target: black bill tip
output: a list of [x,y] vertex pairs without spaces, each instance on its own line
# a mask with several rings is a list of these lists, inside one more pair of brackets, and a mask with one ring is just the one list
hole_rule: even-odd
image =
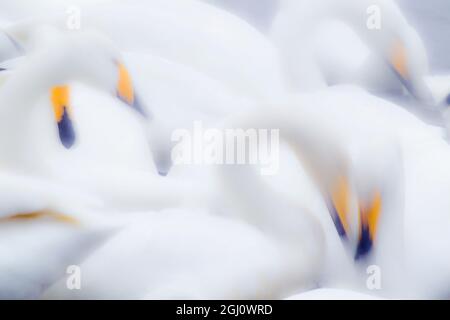
[[70,149],[75,143],[75,132],[73,126],[72,120],[71,120],[66,107],[64,107],[64,111],[62,117],[60,121],[58,121],[58,128],[60,140],[62,144],[66,149]]

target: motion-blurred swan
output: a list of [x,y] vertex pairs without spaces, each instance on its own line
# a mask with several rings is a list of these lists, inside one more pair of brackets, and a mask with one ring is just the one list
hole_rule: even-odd
[[[308,288],[322,281],[321,268],[324,250],[332,250],[343,246],[337,236],[330,238],[338,243],[326,248],[323,243],[322,227],[318,216],[310,214],[298,204],[264,183],[252,168],[244,165],[217,165],[221,197],[227,199],[224,212],[247,222],[246,227],[224,219],[176,212],[136,219],[137,226],[118,236],[83,264],[84,275],[87,279],[83,291],[69,293],[60,282],[45,296],[52,298],[97,298],[101,297],[118,298],[166,298],[170,297],[197,298],[233,298],[278,297],[287,294],[295,288]],[[401,238],[401,231],[391,238],[390,229],[401,228],[396,221],[399,216],[394,216],[392,211],[399,208],[389,207],[403,199],[388,198],[395,187],[388,184],[398,176],[396,155],[387,153],[385,149],[379,148],[368,155],[358,157],[355,163],[363,163],[362,169],[371,169],[372,176],[355,165],[351,169],[344,144],[340,144],[335,132],[326,130],[320,123],[320,118],[311,114],[298,112],[304,117],[294,117],[296,107],[268,112],[263,110],[241,117],[232,117],[227,124],[234,128],[280,128],[283,135],[299,153],[318,184],[322,195],[329,201],[332,217],[341,227],[343,243],[348,247],[348,256],[345,250],[339,250],[352,278],[351,286],[362,287],[357,281],[364,283],[359,269],[354,271],[353,261],[365,265],[372,259],[384,267],[389,268],[388,262],[401,260],[397,246],[385,246],[389,240]],[[342,182],[341,178],[353,180],[359,201],[359,209],[355,215],[345,203],[349,199],[344,199],[348,189]],[[383,156],[377,161],[365,162],[378,151],[384,150]],[[211,248],[220,253],[220,259],[211,259]],[[266,251],[261,260],[253,256],[260,250]],[[387,179],[382,176],[382,169],[390,170]],[[122,289],[120,294],[111,287],[119,284]],[[379,239],[374,248],[376,227]],[[385,216],[380,223],[378,217],[381,211]],[[335,226],[327,229],[337,235]],[[110,278],[119,279],[113,284],[109,282]],[[186,252],[180,248],[196,248]],[[378,207],[382,196],[383,208]],[[254,234],[254,227],[261,235]],[[125,260],[123,251],[128,253]],[[247,250],[250,243],[253,249]],[[329,264],[337,265],[335,260]],[[246,265],[245,272],[241,265]]]
[[64,275],[69,265],[80,263],[89,253],[107,239],[118,227],[105,223],[92,211],[86,210],[87,207],[101,205],[98,201],[71,189],[46,181],[8,173],[0,172],[2,183],[0,187],[2,191],[0,211],[0,299],[24,299],[37,298],[45,289]]
[[[173,61],[190,66],[225,85],[236,94],[259,99],[275,99],[284,93],[284,84],[277,52],[269,40],[246,22],[223,10],[196,0],[175,0],[165,1],[157,0],[150,3],[135,1],[105,3],[94,8],[84,8],[82,16],[82,28],[99,30],[110,38],[123,50],[154,54]],[[6,33],[28,50],[31,46],[30,31],[40,24],[49,23],[62,29],[67,29],[67,14],[63,12],[58,15],[50,15],[45,18],[20,22],[5,29]]]
[[[183,186],[170,180],[164,180],[151,171],[151,160],[146,152],[145,132],[141,127],[147,113],[138,107],[128,73],[121,64],[121,59],[114,47],[102,37],[95,34],[76,33],[62,38],[58,36],[43,48],[30,55],[11,75],[0,89],[0,99],[5,107],[0,112],[6,113],[3,117],[1,147],[3,151],[1,160],[4,166],[19,171],[47,176],[72,184],[76,184],[92,192],[99,194],[107,203],[117,207],[159,209],[178,199],[187,192]],[[73,146],[69,152],[55,144],[55,127],[51,121],[51,107],[53,107],[53,118],[57,121],[60,140],[68,147],[73,145],[77,125],[71,122],[73,115],[79,115],[80,143]],[[102,94],[83,87],[73,95],[71,89],[75,87],[77,82],[106,93]],[[121,99],[133,106],[128,110],[115,98],[116,94]],[[179,189],[184,190],[175,194],[166,191]],[[107,121],[117,119],[113,125]],[[137,115],[137,119],[133,119],[133,113]],[[117,115],[117,109],[123,112]]]
[[[450,174],[446,164],[450,152],[440,133],[394,105],[352,87],[338,87],[313,94],[300,96],[286,117],[293,119],[297,113],[299,118],[306,122],[316,119],[316,129],[333,130],[334,136],[351,150],[352,162],[360,159],[359,166],[354,167],[355,172],[365,179],[360,180],[353,177],[358,197],[365,202],[370,198],[358,184],[363,183],[369,191],[374,189],[370,181],[376,182],[381,180],[385,184],[378,184],[379,190],[386,190],[382,198],[382,209],[374,245],[369,252],[368,259],[360,259],[359,279],[365,281],[357,286],[347,286],[347,288],[361,290],[361,284],[364,288],[367,275],[364,267],[369,263],[381,264],[383,278],[382,293],[390,296],[441,297],[448,294],[444,285],[449,279],[448,267],[450,263],[448,257],[435,254],[436,250],[445,252],[450,245],[450,240],[444,231],[450,223],[447,213],[450,203],[440,195],[450,188],[449,180]],[[335,263],[331,262],[324,275],[322,286],[336,286],[342,287],[345,277],[334,277],[340,270]],[[395,150],[388,147],[392,142],[398,142],[402,157],[398,158]],[[395,191],[404,176],[404,195]],[[320,208],[308,206],[314,212],[319,212]],[[403,159],[403,168],[395,163]],[[357,226],[352,228],[353,234],[358,231]],[[336,261],[336,257],[330,257],[329,261]],[[379,170],[372,169],[374,162]],[[330,234],[331,230],[326,228],[326,235]],[[369,205],[360,208],[376,208]],[[393,161],[383,162],[389,159],[388,153]],[[354,251],[351,258],[355,258]],[[411,282],[411,278],[417,279]]]
[[288,297],[287,300],[380,300],[381,298],[373,295],[369,295],[353,291],[340,289],[316,289]]
[[[47,89],[52,104],[61,142],[66,148],[70,148],[75,142],[75,133],[71,117],[71,109],[70,100],[71,96],[70,87],[66,82],[72,79],[66,79],[69,75],[74,79],[86,83],[117,96],[121,100],[128,104],[142,115],[147,116],[148,111],[144,110],[139,104],[132,85],[130,76],[113,46],[104,38],[93,34],[73,35],[67,39],[61,38],[58,34],[55,42],[49,43],[49,47],[42,50],[39,54],[30,58],[26,68],[17,68],[17,74],[6,83],[1,91],[2,101],[6,104],[21,104],[22,108],[29,108],[30,101],[35,100],[41,94],[43,90]],[[22,97],[23,102],[19,98],[24,89],[29,93],[27,98]],[[47,32],[52,34],[52,29],[43,29],[42,33]],[[99,53],[94,51],[102,51],[103,59],[99,59]],[[46,85],[45,81],[58,84],[51,86]],[[78,56],[82,49],[85,56]],[[13,128],[4,128],[8,131]],[[16,131],[18,126],[14,124]],[[47,77],[42,77],[43,73]]]
[[[301,0],[303,1],[283,0],[280,11],[272,27],[271,37],[281,50],[285,63],[285,68],[295,87],[305,90],[323,87],[326,83],[326,69],[335,78],[332,82],[352,81],[376,91],[385,93],[400,92],[405,88],[416,98],[428,104],[435,104],[424,77],[429,73],[426,49],[417,33],[408,23],[395,2],[382,0],[370,1],[349,0],[339,1],[322,0],[318,1]],[[375,14],[379,11],[379,29],[369,27],[370,14]],[[315,42],[324,42],[325,54],[321,56],[316,52],[318,48]],[[342,60],[336,59],[336,52],[347,50],[341,54]],[[323,40],[324,36],[332,41],[336,50],[327,42]],[[329,24],[326,34],[322,29]],[[342,65],[351,66],[342,71]],[[319,66],[319,61],[325,62],[326,65]]]
[[[247,225],[242,233],[234,222],[227,226],[224,219],[207,216],[184,214],[178,211],[136,218],[136,228],[129,229],[109,243],[83,265],[89,289],[82,292],[68,292],[60,283],[47,293],[46,297],[83,298],[108,297],[152,298],[170,297],[257,297],[267,286],[255,288],[254,283],[262,284],[260,275],[265,274],[264,278],[274,297],[290,292],[289,280],[297,288],[313,283],[323,286],[346,288],[366,292],[366,267],[374,262],[382,268],[383,286],[380,294],[397,297],[410,297],[409,288],[421,289],[413,292],[413,296],[441,296],[447,276],[448,259],[435,256],[432,251],[436,246],[445,251],[449,241],[444,232],[438,231],[448,225],[442,213],[449,206],[427,194],[427,190],[419,191],[427,174],[423,165],[410,156],[420,149],[432,151],[435,144],[444,153],[449,149],[439,142],[439,137],[425,125],[403,110],[354,88],[338,88],[302,97],[292,106],[266,113],[262,108],[252,115],[233,119],[231,124],[240,128],[280,128],[287,139],[299,152],[302,162],[318,185],[321,195],[329,205],[329,210],[311,203],[308,199],[300,199],[300,203],[307,204],[313,213],[324,212],[322,216],[308,214],[298,205],[263,183],[251,168],[244,166],[218,166],[222,195],[231,200],[225,211],[245,220]],[[231,239],[236,240],[242,249],[253,243],[251,252],[258,252],[263,240],[268,259],[265,263],[248,256],[248,248],[239,263],[233,259],[240,256]],[[311,265],[319,270],[323,260],[322,227],[326,232],[326,257],[324,273],[311,273]],[[415,177],[419,173],[420,179],[406,182],[405,196],[402,195],[403,168],[407,177]],[[211,248],[209,244],[221,253],[222,260],[208,259]],[[391,140],[399,142],[405,161],[404,169],[395,143],[391,145]],[[117,293],[110,278],[117,278],[124,291]],[[250,225],[264,235],[255,243],[256,235],[248,229]],[[436,208],[432,215],[423,215],[427,204]],[[357,198],[346,205],[346,193],[351,192]],[[347,114],[354,114],[359,120],[349,125]],[[436,191],[449,187],[447,181],[433,187]],[[422,263],[424,258],[436,268],[434,273]],[[218,280],[217,273],[229,275],[226,282]],[[239,284],[234,281],[241,274],[248,280]],[[426,233],[418,233],[419,226],[427,228]],[[407,283],[412,274],[417,283]],[[197,248],[194,252],[188,250],[184,257],[185,248]],[[338,104],[329,110],[331,101]],[[221,250],[224,242],[229,250]],[[129,253],[125,260],[122,251]],[[149,232],[150,225],[154,228],[155,232]],[[232,251],[233,258],[225,255]],[[361,111],[362,100],[366,108]],[[241,267],[241,263],[245,264],[245,273]],[[281,279],[274,275],[285,274]],[[324,107],[329,109],[324,117]],[[277,262],[268,266],[267,261]],[[359,205],[352,206],[356,199]]]
[[115,237],[81,265],[83,272],[83,290],[66,290],[64,280],[57,283],[45,294],[43,298],[78,299],[118,298],[123,299],[202,298],[214,299],[279,298],[300,287],[307,288],[314,286],[314,280],[320,272],[322,252],[322,231],[315,218],[304,210],[298,208],[296,216],[292,216],[298,229],[303,231],[288,237],[278,233],[267,234],[259,228],[230,219],[211,215],[201,211],[177,210],[170,210],[159,213],[146,213],[135,218],[134,224]]

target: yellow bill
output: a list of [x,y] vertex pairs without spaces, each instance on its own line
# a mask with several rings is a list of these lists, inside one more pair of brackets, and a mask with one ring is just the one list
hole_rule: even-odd
[[407,58],[407,54],[406,50],[404,46],[400,41],[396,41],[393,45],[391,51],[390,62],[395,71],[405,80],[409,79],[408,63]]
[[358,245],[356,251],[355,260],[365,256],[370,252],[374,245],[376,238],[382,207],[382,198],[380,192],[375,192],[369,204],[365,205],[360,205],[359,223],[360,227],[359,230]]

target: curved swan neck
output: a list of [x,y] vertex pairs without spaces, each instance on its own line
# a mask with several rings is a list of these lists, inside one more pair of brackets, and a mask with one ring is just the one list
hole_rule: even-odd
[[219,165],[219,176],[227,196],[238,211],[239,215],[252,225],[269,235],[284,245],[287,250],[296,248],[304,245],[304,249],[309,248],[311,256],[319,256],[324,247],[323,230],[318,220],[304,208],[293,205],[278,192],[269,186],[258,174],[254,167],[250,165]]
[[[240,208],[247,220],[262,229],[270,231],[280,239],[294,242],[306,238],[306,234],[319,243],[322,231],[322,227],[316,218],[303,208],[298,208],[287,199],[284,199],[280,193],[267,184],[251,165],[221,165],[218,170],[225,185],[225,189],[238,203]],[[276,112],[272,113],[260,109],[259,113],[229,118],[226,124],[225,128],[260,129],[279,129],[281,138],[289,142],[305,154],[311,164],[315,159],[309,158],[309,151],[316,152],[314,146],[317,145],[316,134],[312,131],[320,129],[311,123],[306,125],[307,120],[295,118],[295,121]],[[336,165],[340,161],[334,160],[332,164]],[[324,183],[324,181],[317,181],[317,183]],[[319,133],[319,138],[323,135]]]

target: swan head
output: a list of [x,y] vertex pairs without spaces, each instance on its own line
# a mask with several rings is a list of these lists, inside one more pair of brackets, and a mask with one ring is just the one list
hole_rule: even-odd
[[148,112],[139,100],[130,74],[118,50],[108,39],[97,33],[89,32],[64,33],[60,31],[46,28],[41,28],[36,34],[37,38],[44,33],[45,39],[30,55],[27,65],[31,71],[35,71],[34,79],[40,83],[40,90],[47,91],[54,113],[54,117],[58,127],[60,140],[64,147],[70,148],[76,143],[76,136],[72,120],[72,108],[77,106],[71,106],[71,83],[76,82],[83,83],[115,97],[132,110],[144,118],[148,118]]
[[7,32],[0,30],[0,63],[3,61],[11,59],[21,55],[23,51],[22,48],[18,42],[14,40],[14,38],[10,36]]
[[329,202],[329,210],[335,226],[336,230],[350,255],[356,262],[369,260],[373,253],[378,233],[379,223],[384,203],[384,193],[380,190],[379,186],[374,186],[370,181],[365,179],[355,186],[354,181],[350,182],[342,177],[340,177]]
[[425,57],[424,58],[416,57],[420,55],[420,51],[407,48],[405,44],[399,40],[395,40],[388,48],[387,59],[388,64],[396,77],[406,90],[416,99],[429,105],[433,105],[433,98],[431,92],[423,80],[426,70],[424,70],[428,64]]
[[70,265],[78,264],[99,246],[106,242],[117,230],[112,227],[89,223],[76,215],[48,210],[43,210],[32,212],[11,214],[0,219],[1,242],[10,244],[2,253],[2,264],[0,268],[0,297],[4,299],[24,299],[37,298],[54,282],[68,274],[68,269]]

